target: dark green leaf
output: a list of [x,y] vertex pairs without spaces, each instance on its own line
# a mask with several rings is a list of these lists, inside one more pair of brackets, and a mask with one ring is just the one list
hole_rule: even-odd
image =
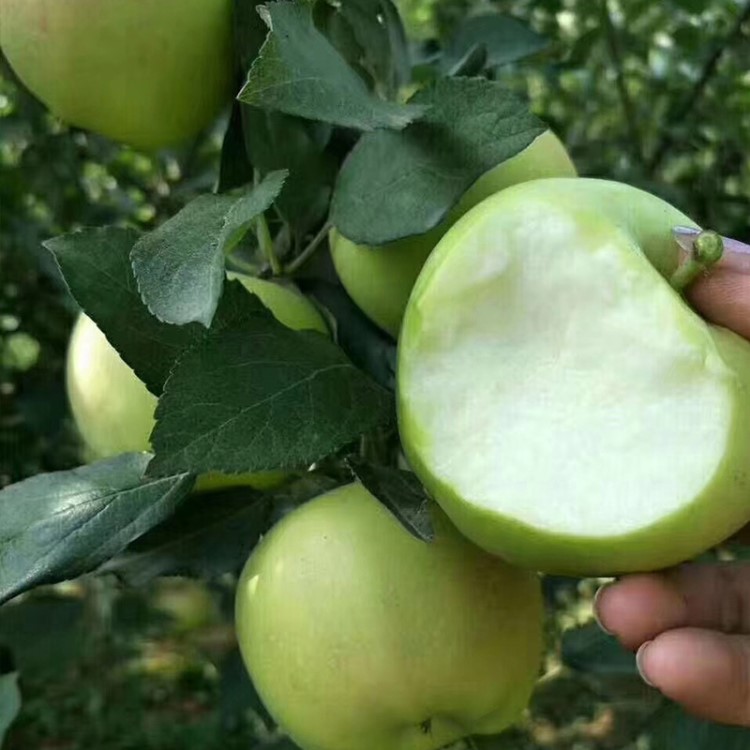
[[39,475],[0,491],[0,602],[43,583],[59,582],[86,573],[121,551],[134,540],[170,515],[190,489],[193,481],[189,475],[174,476],[163,479],[142,479],[150,456],[143,454],[129,454],[69,471]]
[[333,315],[336,323],[336,340],[355,365],[369,374],[379,384],[391,391],[395,389],[396,342],[371,321],[350,298],[339,284],[318,280],[299,280],[300,288],[309,294]]
[[239,102],[234,102],[229,123],[223,139],[219,170],[218,192],[223,193],[253,183],[253,168],[246,149],[243,131],[243,116],[242,111],[243,105]]
[[420,482],[413,473],[388,467],[371,465],[355,459],[350,459],[348,463],[352,471],[365,488],[385,505],[411,534],[423,541],[433,541],[434,533],[430,511],[433,501],[429,498]]
[[310,8],[306,5],[287,2],[275,2],[265,6],[265,18],[271,31],[248,75],[248,79],[239,96],[241,101],[261,108],[366,131],[382,127],[400,129],[423,113],[424,107],[386,102],[371,93],[364,82],[348,65],[338,52],[314,25]]
[[2,746],[7,731],[20,712],[21,706],[21,695],[18,683],[19,673],[4,674],[0,676],[0,746]]
[[463,56],[454,61],[452,67],[447,69],[447,75],[451,77],[470,77],[479,75],[484,71],[487,65],[488,57],[488,52],[485,44],[476,44],[468,49]]
[[271,507],[267,497],[248,487],[213,493],[197,493],[186,500],[174,515],[129,546],[125,551],[105,564],[99,572],[113,573],[130,585],[141,586],[160,576],[187,576],[213,578],[225,573],[235,573],[241,568],[260,537],[270,527]]
[[262,3],[255,0],[233,0],[235,49],[243,80],[258,54],[266,38],[268,31],[259,14],[258,10]]
[[62,236],[46,242],[45,246],[54,254],[74,298],[100,328],[125,361],[155,395],[160,394],[164,383],[177,356],[203,335],[203,328],[196,324],[180,327],[164,324],[151,315],[141,299],[130,261],[130,252],[139,236],[134,230],[108,227],[103,229],[91,229]]
[[469,51],[480,44],[487,49],[487,68],[494,68],[523,58],[538,52],[547,46],[547,41],[532,30],[524,23],[512,17],[498,14],[483,14],[470,17],[462,23],[446,47],[443,58],[443,69],[447,71],[455,67],[458,61],[464,59]]
[[263,175],[278,169],[287,169],[289,173],[285,188],[276,200],[276,205],[285,220],[290,223],[300,238],[326,216],[337,170],[336,160],[325,150],[331,136],[331,127],[326,124],[307,121],[277,112],[269,112],[242,104],[246,145],[253,164]]
[[429,106],[426,116],[401,132],[381,131],[363,136],[346,161],[339,175],[332,206],[333,221],[343,235],[356,242],[377,245],[428,231],[437,225],[474,182],[485,173],[526,148],[545,128],[522,101],[498,83],[482,79],[443,79],[416,95],[415,100]]
[[135,244],[131,253],[133,268],[143,300],[150,310],[159,320],[176,325],[198,322],[207,327],[211,324],[222,291],[225,275],[224,254],[239,242],[258,216],[268,208],[281,191],[287,174],[284,170],[270,174],[256,187],[239,197],[224,195],[204,195],[195,199],[177,214],[152,232],[141,237]]
[[[156,412],[157,424],[152,438],[156,454],[148,473],[160,477],[177,471],[238,473],[265,470],[302,468],[330,454],[363,433],[390,419],[393,406],[391,396],[351,364],[341,350],[320,333],[292,331],[275,320],[253,295],[248,295],[239,284],[229,284],[216,317],[221,321],[231,317],[231,321],[213,327],[204,340],[181,358],[174,368]],[[227,317],[222,307],[233,311]],[[235,286],[241,291],[228,293]]]
[[723,726],[698,719],[689,715],[676,705],[670,705],[665,709],[659,712],[655,721],[651,724],[649,734],[649,750],[746,750],[750,745],[750,728]]
[[562,660],[565,665],[577,671],[589,674],[604,675],[636,675],[637,673],[634,654],[624,649],[614,637],[606,635],[594,622],[584,626],[567,631],[563,634],[562,645]]
[[337,3],[329,21],[329,30],[335,32],[337,23],[344,26],[351,36],[348,53],[344,53],[345,58],[363,68],[386,96],[394,97],[410,78],[410,66],[408,46],[403,26],[398,11],[390,0],[348,0],[344,3]]

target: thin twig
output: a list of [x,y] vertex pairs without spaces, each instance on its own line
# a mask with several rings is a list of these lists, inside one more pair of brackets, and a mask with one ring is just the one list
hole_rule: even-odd
[[615,67],[617,87],[629,132],[633,154],[637,162],[641,162],[643,158],[643,147],[636,109],[628,88],[625,75],[623,57],[620,45],[620,40],[611,15],[609,0],[601,0],[601,13],[611,60]]
[[727,51],[741,36],[744,24],[750,20],[750,1],[745,6],[726,38],[717,44],[705,62],[700,75],[680,107],[665,126],[662,138],[657,146],[649,163],[649,170],[652,175],[660,166],[674,142],[675,125],[679,124],[689,115],[705,92],[709,83],[718,70],[720,62]]
[[300,254],[286,266],[285,271],[287,275],[292,275],[302,267],[314,254],[327,236],[331,228],[331,223],[326,223],[307,246],[303,250]]

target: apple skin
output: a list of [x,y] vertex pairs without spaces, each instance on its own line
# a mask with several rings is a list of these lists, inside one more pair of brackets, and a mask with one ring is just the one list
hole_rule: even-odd
[[232,73],[232,0],[49,0],[0,0],[0,46],[21,81],[58,116],[73,125],[88,129],[145,151],[181,144],[210,124],[231,97]]
[[[666,282],[679,265],[680,251],[672,235],[673,226],[697,226],[692,220],[659,198],[629,186],[607,181],[580,178],[542,180],[513,188],[484,202],[455,225],[432,254],[419,277],[407,309],[399,343],[398,390],[399,429],[407,459],[418,476],[458,528],[477,545],[520,566],[562,575],[606,575],[657,570],[688,560],[726,539],[750,519],[750,345],[732,332],[703,322],[674,292],[675,303],[701,333],[691,332],[692,339],[711,337],[721,360],[728,367],[726,389],[732,404],[733,419],[725,435],[725,454],[701,492],[672,514],[627,534],[598,537],[558,532],[525,523],[506,514],[478,506],[450,483],[431,459],[429,446],[431,439],[414,410],[413,394],[426,385],[411,372],[417,357],[425,357],[423,339],[431,308],[440,304],[437,298],[427,299],[439,275],[454,282],[459,269],[445,264],[466,248],[471,237],[491,223],[493,237],[506,237],[505,231],[525,232],[528,252],[535,252],[535,235],[542,225],[558,227],[569,221],[579,239],[602,252],[619,245],[633,250],[632,265],[642,265],[641,252]],[[499,294],[493,304],[501,312],[504,300]],[[612,274],[631,271],[613,266]],[[667,444],[662,447],[667,455],[671,447]]]
[[[73,330],[67,356],[67,389],[73,417],[86,447],[87,459],[98,460],[127,452],[150,451],[150,436],[155,424],[154,413],[158,401],[122,359],[93,321],[82,313]],[[237,274],[228,274],[228,278],[239,280],[250,292],[255,293],[281,323],[296,330],[311,329],[328,335],[328,328],[321,315],[311,302],[298,292],[275,283]],[[250,486],[257,489],[266,489],[278,485],[289,475],[285,472],[270,471],[250,474],[208,474],[199,476],[196,481],[196,491],[205,491],[237,486]]]
[[575,177],[577,172],[564,146],[553,132],[547,131],[522,152],[486,173],[467,192],[440,225],[425,234],[396,241],[377,248],[356,244],[333,229],[330,236],[331,255],[338,275],[344,287],[355,302],[370,319],[392,336],[397,337],[409,296],[421,269],[429,255],[442,237],[455,222],[472,208],[490,196],[516,184],[545,177]]
[[497,734],[518,719],[529,698],[539,671],[542,651],[543,606],[538,576],[515,568],[473,546],[458,533],[436,506],[433,516],[436,538],[429,544],[416,539],[362,485],[352,483],[317,498],[286,516],[257,546],[240,577],[236,606],[237,635],[244,661],[268,710],[303,750],[435,750],[469,734]]

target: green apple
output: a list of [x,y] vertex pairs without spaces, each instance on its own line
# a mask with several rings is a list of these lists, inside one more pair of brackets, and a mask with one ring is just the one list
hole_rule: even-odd
[[[67,361],[67,389],[73,417],[92,461],[123,453],[150,450],[150,436],[155,423],[154,415],[157,399],[123,360],[91,319],[82,313],[75,325],[69,346]],[[229,274],[229,279],[238,279],[250,292],[255,293],[281,323],[296,330],[310,329],[328,333],[327,325],[314,305],[297,291],[275,283],[237,274]],[[198,477],[196,489],[200,491],[236,486],[251,486],[261,489],[276,485],[286,477],[285,472],[274,472],[236,475],[209,474]]]
[[540,667],[542,644],[542,600],[537,575],[514,568],[473,546],[457,532],[436,506],[433,518],[437,538],[429,544],[414,538],[363,486],[353,483],[315,499],[285,517],[259,544],[245,567],[238,587],[236,607],[237,636],[244,660],[265,706],[298,746],[306,750],[435,750],[469,734],[497,734],[518,719],[527,703]]
[[537,138],[527,149],[488,172],[474,184],[440,225],[428,233],[400,240],[378,248],[355,244],[334,230],[330,237],[332,259],[342,284],[355,302],[375,323],[396,338],[410,293],[424,263],[435,246],[451,226],[473,207],[488,197],[515,184],[546,177],[574,177],[576,170],[564,146],[552,132],[548,131]]
[[171,577],[158,579],[155,583],[150,604],[154,609],[170,618],[173,629],[179,633],[185,634],[217,625],[222,621],[218,603],[205,583],[185,578]]
[[230,100],[233,71],[232,44],[232,0],[25,0],[0,0],[0,46],[22,82],[58,116],[70,123],[146,150],[180,144],[211,123],[221,107]]
[[680,252],[671,231],[675,225],[697,226],[688,217],[656,197],[629,186],[600,180],[547,179],[516,186],[483,202],[453,227],[425,264],[409,303],[401,333],[398,369],[399,429],[410,465],[459,528],[477,544],[519,565],[562,574],[603,574],[658,569],[688,559],[729,536],[750,518],[750,343],[701,319],[668,282],[680,263]]

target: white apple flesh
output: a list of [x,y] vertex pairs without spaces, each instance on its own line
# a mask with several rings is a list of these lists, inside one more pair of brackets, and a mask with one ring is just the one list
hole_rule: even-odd
[[558,574],[603,574],[658,569],[688,559],[728,537],[750,519],[750,342],[703,321],[667,282],[679,264],[680,250],[672,235],[672,227],[697,225],[661,199],[631,187],[607,181],[548,179],[511,188],[481,204],[457,223],[432,253],[411,295],[401,335],[398,368],[399,427],[408,461],[458,527],[477,544],[517,564]]

